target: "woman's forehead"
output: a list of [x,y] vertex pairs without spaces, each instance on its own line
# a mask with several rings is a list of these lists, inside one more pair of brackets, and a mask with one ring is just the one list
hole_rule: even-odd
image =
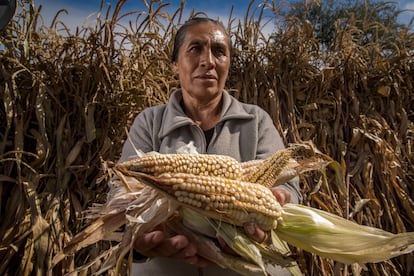
[[210,22],[204,22],[192,26],[188,29],[185,36],[185,41],[190,42],[193,40],[211,40],[212,42],[229,44],[228,43],[228,38],[226,33],[221,26],[215,24]]

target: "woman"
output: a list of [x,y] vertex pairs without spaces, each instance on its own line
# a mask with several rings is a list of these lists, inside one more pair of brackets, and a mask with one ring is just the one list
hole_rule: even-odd
[[[284,146],[281,138],[274,126],[270,116],[257,106],[241,103],[227,93],[224,89],[230,66],[230,38],[222,24],[209,18],[193,18],[185,23],[178,31],[175,39],[172,60],[174,69],[179,78],[181,88],[173,92],[167,104],[148,108],[137,116],[130,130],[130,140],[125,143],[120,161],[125,160],[135,154],[134,147],[146,152],[155,151],[162,153],[174,153],[178,148],[193,141],[199,153],[222,154],[231,156],[241,162],[265,158]],[[143,256],[154,257],[148,262],[138,264],[135,269],[140,276],[152,273],[156,275],[211,275],[231,275],[231,272],[210,264],[197,254],[197,249],[184,235],[169,236],[160,229],[137,238],[134,249]],[[301,202],[301,197],[297,181],[292,181],[271,190],[282,204],[289,202]],[[246,233],[258,242],[263,241],[267,235],[253,223],[245,226]]]

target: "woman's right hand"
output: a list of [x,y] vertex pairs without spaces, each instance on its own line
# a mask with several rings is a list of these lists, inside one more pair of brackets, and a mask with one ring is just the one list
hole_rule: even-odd
[[197,249],[195,245],[191,243],[187,237],[183,235],[179,235],[168,237],[165,232],[159,230],[155,230],[155,231],[147,233],[137,238],[134,245],[135,250],[141,254],[148,257],[167,257],[181,259],[188,263],[198,266],[205,266],[209,263],[207,260],[197,255]]

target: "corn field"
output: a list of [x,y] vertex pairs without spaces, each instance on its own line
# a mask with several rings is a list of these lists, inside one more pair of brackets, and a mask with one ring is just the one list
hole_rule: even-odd
[[[43,24],[42,8],[33,1],[19,1],[17,13],[6,29],[0,32],[0,94],[2,101],[0,109],[0,270],[0,275],[64,274],[100,255],[100,248],[107,246],[103,241],[52,268],[52,259],[76,233],[85,227],[83,212],[93,203],[105,201],[108,186],[100,180],[102,160],[117,160],[128,129],[133,119],[143,108],[167,102],[170,92],[179,86],[170,64],[173,37],[178,27],[186,20],[184,3],[173,12],[167,11],[168,2],[148,1],[146,11],[123,11],[124,0],[119,0],[115,7],[105,7],[102,3],[94,24],[72,30],[59,19],[64,10],[57,13],[50,25]],[[362,36],[369,28],[388,32],[376,22],[358,22],[351,17],[346,28],[337,27],[335,40],[330,50],[323,49],[313,35],[313,28],[308,21],[297,18],[280,18],[281,3],[252,1],[243,18],[236,18],[230,13],[227,25],[233,42],[232,65],[227,87],[228,91],[241,101],[259,105],[269,113],[287,144],[310,141],[321,151],[340,163],[344,178],[338,179],[336,172],[328,173],[327,186],[317,173],[301,178],[301,186],[305,205],[325,210],[361,224],[377,227],[393,233],[414,231],[414,35],[408,28],[389,35],[393,39],[374,39],[368,44],[362,42]],[[341,264],[294,248],[302,272],[307,275],[412,275],[414,271],[414,254],[409,254],[365,267]],[[262,33],[264,22],[275,25],[273,36]],[[262,16],[265,8],[273,13],[275,20]]]

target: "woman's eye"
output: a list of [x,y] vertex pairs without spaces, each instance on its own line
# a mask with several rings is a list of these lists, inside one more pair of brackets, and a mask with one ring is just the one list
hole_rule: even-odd
[[215,51],[214,52],[216,56],[222,56],[226,55],[226,53],[225,49],[221,48],[217,48],[213,50]]
[[192,52],[198,52],[200,48],[201,47],[195,46],[193,46],[189,48],[189,51]]

